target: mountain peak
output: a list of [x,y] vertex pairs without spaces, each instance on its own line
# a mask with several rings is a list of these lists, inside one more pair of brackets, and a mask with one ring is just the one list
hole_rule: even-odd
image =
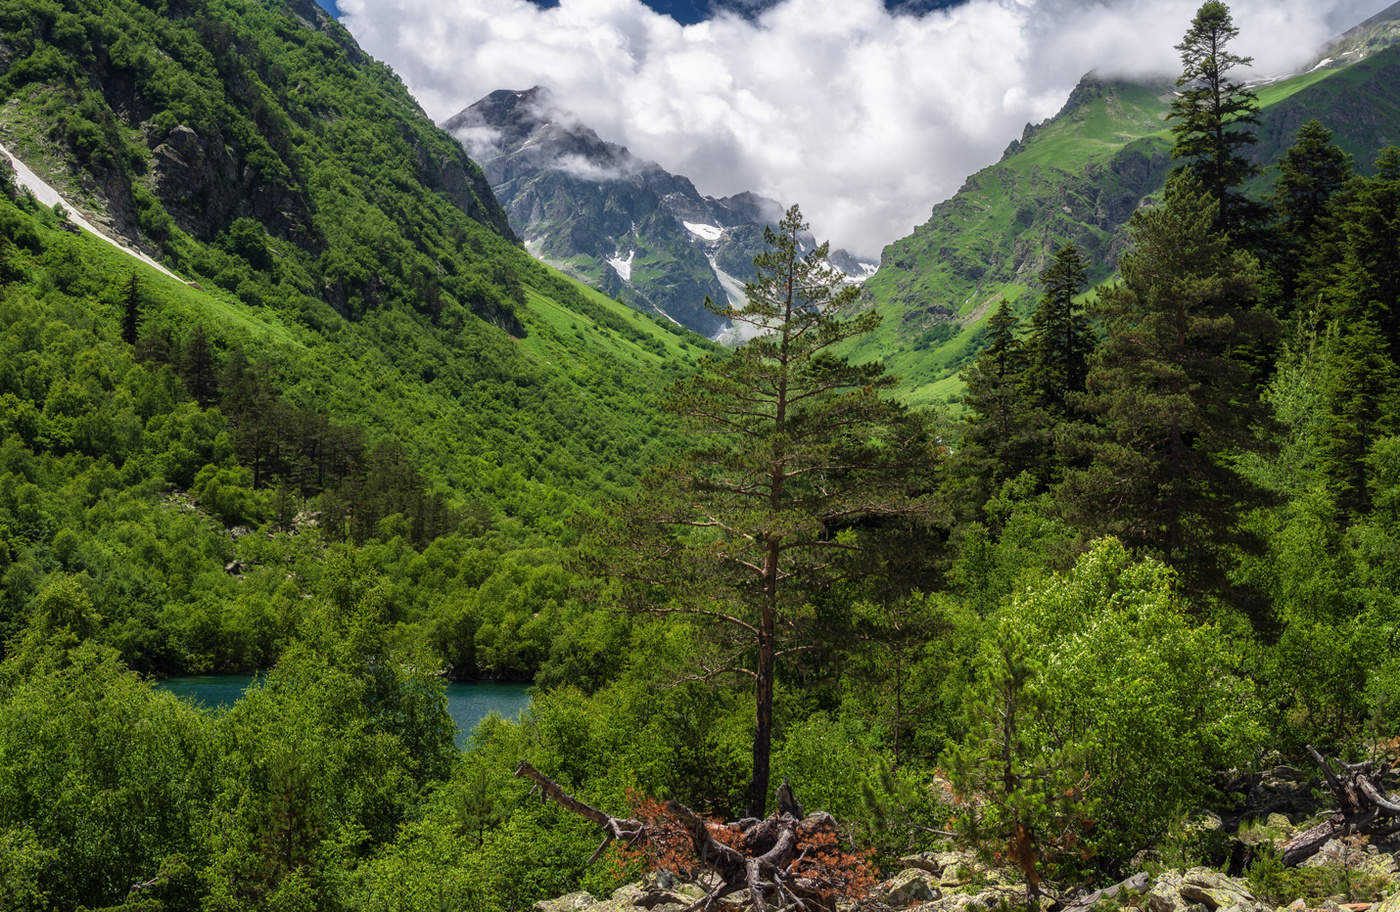
[[1326,45],[1311,69],[1354,63],[1400,42],[1400,2],[1397,2],[1343,33]]

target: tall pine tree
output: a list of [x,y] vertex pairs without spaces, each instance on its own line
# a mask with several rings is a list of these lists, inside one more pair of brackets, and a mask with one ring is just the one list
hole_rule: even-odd
[[1261,446],[1255,430],[1265,419],[1247,369],[1233,354],[1270,336],[1277,324],[1254,307],[1258,266],[1253,256],[1234,247],[1214,226],[1219,211],[1212,193],[1187,173],[1178,172],[1168,182],[1165,205],[1135,214],[1130,226],[1136,245],[1121,261],[1122,283],[1101,298],[1109,337],[1095,358],[1087,381],[1086,408],[1102,422],[1102,430],[1088,442],[1089,466],[1069,476],[1065,489],[1070,516],[1091,537],[1107,533],[1166,558],[1195,589],[1223,587],[1229,545],[1243,541],[1237,522],[1242,512],[1260,501],[1263,492],[1236,473],[1229,461],[1230,455]]
[[1232,78],[1230,72],[1236,68],[1252,64],[1252,59],[1229,52],[1228,45],[1238,34],[1227,5],[1219,0],[1207,0],[1199,9],[1181,43],[1177,45],[1183,66],[1169,115],[1175,140],[1172,157],[1182,159],[1185,167],[1195,175],[1217,203],[1215,226],[1230,232],[1251,227],[1259,209],[1239,192],[1238,187],[1258,170],[1242,154],[1243,148],[1257,141],[1253,128],[1257,123],[1258,102],[1254,92]]
[[621,514],[603,569],[628,581],[633,607],[646,613],[688,617],[706,628],[698,660],[702,676],[743,675],[754,682],[755,720],[747,814],[763,818],[768,797],[775,680],[781,659],[822,646],[812,601],[833,584],[878,563],[867,528],[882,519],[917,516],[927,507],[909,491],[937,452],[919,420],[881,393],[893,383],[877,362],[854,366],[833,352],[841,343],[874,327],[878,314],[849,312],[858,290],[827,262],[828,245],[801,252],[807,226],[794,206],[775,230],[764,231],[769,248],[755,259],[757,278],[746,286],[745,304],[715,309],[722,317],[754,327],[761,334],[728,357],[704,359],[699,373],[676,387],[669,403],[707,442],[684,459],[658,472]]

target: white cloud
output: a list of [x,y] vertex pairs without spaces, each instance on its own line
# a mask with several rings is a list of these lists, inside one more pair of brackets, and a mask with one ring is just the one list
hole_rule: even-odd
[[[1023,127],[1055,113],[1083,72],[1167,76],[1180,70],[1174,45],[1184,32],[1200,0],[979,0],[919,17],[886,13],[880,0],[784,0],[752,20],[729,14],[686,28],[635,0],[565,0],[543,10],[524,0],[341,0],[342,20],[365,49],[394,67],[429,114],[440,121],[493,90],[547,85],[561,107],[572,110],[603,137],[694,181],[702,192],[720,196],[750,189],[802,207],[820,235],[861,254],[873,254],[926,218],[931,205],[955,192],[965,175],[992,162]],[[1379,10],[1386,0],[1238,0],[1231,6],[1241,33],[1235,50],[1255,56],[1258,76],[1288,71],[1308,61],[1329,36]]]

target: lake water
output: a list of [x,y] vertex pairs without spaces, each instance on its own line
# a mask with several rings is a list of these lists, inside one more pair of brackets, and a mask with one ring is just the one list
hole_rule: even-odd
[[[471,731],[480,720],[493,711],[507,718],[516,718],[529,704],[527,685],[492,683],[448,683],[446,687],[447,709],[456,726],[455,740],[458,747],[462,747]],[[212,710],[226,709],[242,697],[252,678],[246,675],[208,675],[167,679],[156,685],[193,704]]]

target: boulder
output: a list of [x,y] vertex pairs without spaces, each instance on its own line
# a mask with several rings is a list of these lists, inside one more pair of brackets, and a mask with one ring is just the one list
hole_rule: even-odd
[[1251,894],[1241,881],[1207,868],[1198,867],[1185,872],[1178,890],[1178,895],[1184,904],[1200,904],[1210,912],[1267,912],[1269,907]]
[[1372,906],[1370,912],[1400,912],[1400,891],[1397,891],[1387,898]]
[[937,874],[918,868],[911,867],[903,870],[894,877],[876,886],[869,895],[872,900],[895,909],[903,909],[940,898],[941,894]]
[[1145,872],[1139,872],[1119,883],[1093,892],[1066,907],[1065,912],[1089,912],[1099,903],[1106,900],[1127,899],[1129,894],[1141,895],[1147,892],[1152,883],[1150,875]]
[[533,907],[534,912],[577,912],[582,909],[595,906],[596,900],[590,893],[579,891],[549,900],[542,900],[535,903]]
[[1146,897],[1148,912],[1177,912],[1184,907],[1185,903],[1181,900],[1180,891],[1183,879],[1180,872],[1166,871],[1157,877]]

